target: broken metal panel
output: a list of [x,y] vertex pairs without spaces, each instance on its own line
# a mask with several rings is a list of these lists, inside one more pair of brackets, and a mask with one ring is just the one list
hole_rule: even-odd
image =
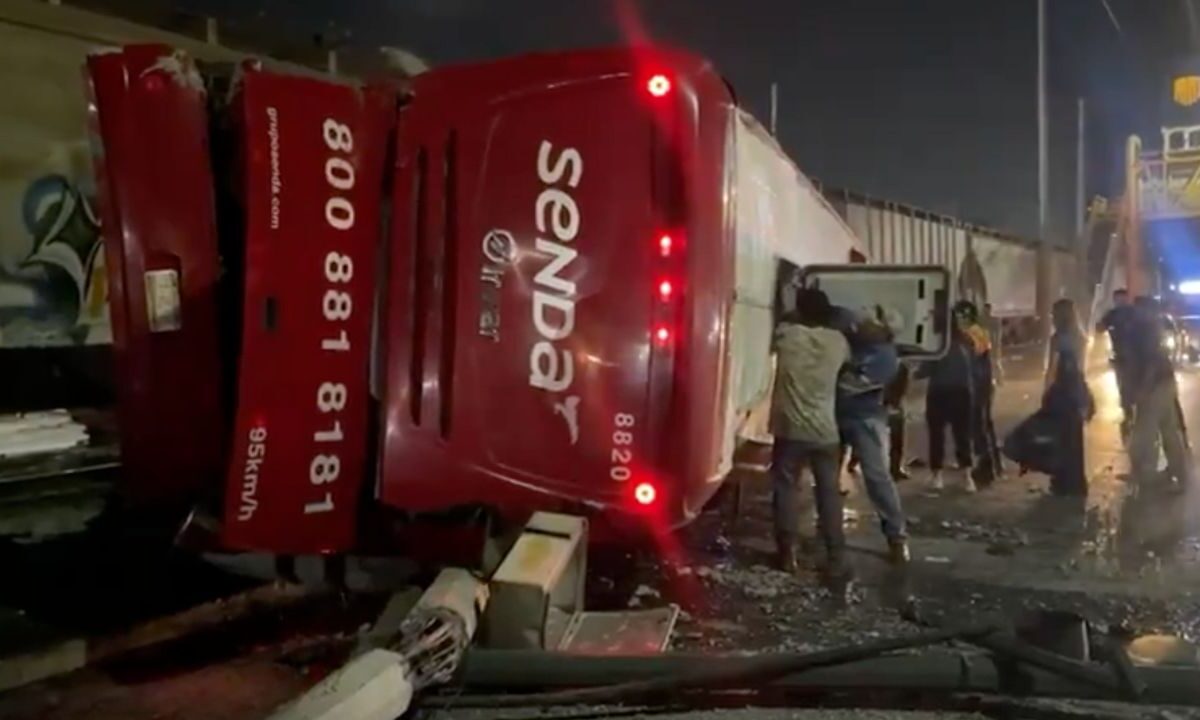
[[680,613],[678,605],[670,605],[665,607],[650,609],[607,612],[585,612],[575,615],[557,647],[558,651],[576,654],[622,656],[656,654],[666,652]]

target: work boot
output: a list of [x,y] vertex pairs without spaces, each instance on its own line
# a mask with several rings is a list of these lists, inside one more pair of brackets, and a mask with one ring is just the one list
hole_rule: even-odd
[[891,565],[899,567],[909,564],[910,558],[910,553],[909,548],[905,539],[902,538],[898,539],[888,539],[888,561]]
[[795,574],[798,570],[799,566],[796,543],[794,540],[785,536],[779,536],[777,539],[777,548],[776,561],[778,569],[789,574]]
[[894,481],[898,482],[910,479],[911,477],[910,473],[902,467],[899,466],[891,469],[891,473]]

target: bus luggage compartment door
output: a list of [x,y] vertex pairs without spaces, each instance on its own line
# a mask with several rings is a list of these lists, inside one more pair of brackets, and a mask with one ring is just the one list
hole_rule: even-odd
[[363,487],[368,443],[368,362],[371,340],[375,242],[378,235],[383,173],[394,102],[390,94],[312,78],[279,74],[246,65],[231,107],[242,145],[245,244],[242,319],[236,412],[226,485],[223,542],[232,547],[287,553],[333,552],[349,548],[354,540],[358,499]]
[[89,119],[99,188],[116,366],[124,493],[135,505],[186,504],[224,471],[216,290],[219,268],[213,182],[208,145],[207,101],[203,83],[190,59],[165,47],[143,45],[95,54],[88,59]]

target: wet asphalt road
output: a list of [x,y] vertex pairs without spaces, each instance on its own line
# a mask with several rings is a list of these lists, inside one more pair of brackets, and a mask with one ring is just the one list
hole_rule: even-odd
[[[1064,610],[1083,616],[1103,631],[1126,637],[1165,632],[1200,641],[1200,487],[1180,494],[1142,490],[1127,476],[1128,462],[1119,431],[1121,415],[1113,376],[1099,357],[1088,374],[1099,410],[1085,432],[1090,491],[1086,501],[1051,496],[1045,475],[1018,475],[1013,467],[991,487],[967,495],[950,472],[945,491],[933,492],[923,462],[927,444],[920,392],[911,397],[907,457],[915,461],[911,478],[898,484],[910,525],[911,565],[899,572],[883,562],[884,540],[857,478],[846,473],[848,535],[856,579],[847,587],[825,588],[812,570],[793,577],[771,570],[772,537],[765,447],[744,454],[737,471],[746,488],[739,514],[727,503],[702,516],[664,556],[639,558],[637,574],[620,571],[595,574],[596,596],[640,607],[675,601],[685,609],[675,646],[693,650],[804,650],[914,631],[913,619],[930,623],[983,619],[1018,623],[1032,610]],[[1011,352],[1005,359],[1005,379],[997,390],[994,418],[1001,438],[1038,407],[1042,384],[1043,350],[1033,348]],[[1193,447],[1200,447],[1200,370],[1185,367],[1178,374]]]
[[[1018,622],[1032,610],[1065,610],[1086,617],[1097,631],[1121,638],[1164,632],[1200,642],[1200,489],[1177,495],[1153,492],[1133,493],[1118,427],[1120,417],[1113,378],[1099,362],[1090,377],[1100,411],[1087,430],[1087,462],[1092,489],[1085,503],[1050,496],[1044,476],[1010,474],[982,492],[968,496],[951,481],[944,492],[932,492],[923,469],[899,485],[911,526],[912,563],[904,570],[891,569],[882,559],[884,542],[856,478],[843,476],[848,493],[847,527],[855,576],[851,584],[829,589],[810,568],[796,576],[773,571],[769,489],[763,467],[767,454],[763,447],[745,452],[736,471],[746,490],[739,515],[732,514],[732,502],[720,503],[663,547],[635,556],[589,556],[589,607],[651,607],[677,602],[683,611],[670,647],[675,650],[706,652],[803,651],[918,632],[921,624],[979,621]],[[330,659],[296,659],[282,647],[261,648],[227,661],[200,663],[132,680],[103,667],[0,695],[0,716],[18,718],[259,718],[309,686],[333,665]],[[997,393],[995,419],[1002,436],[1035,409],[1040,393],[1041,351],[1031,350],[1008,356],[1006,380]],[[1195,448],[1200,442],[1200,370],[1180,371],[1181,395]],[[890,712],[862,715],[860,711],[753,711],[744,716],[809,718],[844,717],[915,718],[936,716]],[[908,457],[924,458],[923,403],[912,397]],[[476,717],[468,713],[441,712],[432,717]]]

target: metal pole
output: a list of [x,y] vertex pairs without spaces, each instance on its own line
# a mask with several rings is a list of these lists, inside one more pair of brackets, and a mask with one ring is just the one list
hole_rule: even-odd
[[1052,257],[1050,252],[1048,218],[1048,131],[1046,34],[1046,11],[1045,0],[1037,0],[1037,103],[1038,125],[1038,169],[1039,243],[1037,247],[1037,265],[1035,279],[1035,304],[1040,334],[1043,338],[1049,334],[1049,315],[1051,299],[1052,271]]
[[[1068,287],[1068,296],[1081,301],[1087,296],[1090,275],[1088,262],[1089,250],[1093,234],[1086,191],[1087,154],[1086,129],[1086,100],[1080,96],[1078,100],[1077,136],[1076,221],[1074,253],[1074,272]],[[1093,321],[1088,315],[1089,327]]]
[[1039,231],[1043,244],[1047,239],[1048,209],[1048,123],[1046,65],[1046,21],[1045,0],[1038,0],[1037,40],[1038,44],[1037,73],[1038,151]]
[[772,135],[777,137],[777,121],[778,99],[778,82],[772,82],[770,88],[770,131]]
[[1086,101],[1082,97],[1078,99],[1077,137],[1077,146],[1076,209],[1075,236],[1082,243],[1085,224],[1086,193],[1085,184],[1086,162]]
[[1146,292],[1146,285],[1142,266],[1141,237],[1141,203],[1139,178],[1141,149],[1141,140],[1136,136],[1129,136],[1126,148],[1126,186],[1124,210],[1124,231],[1121,235],[1125,275],[1125,286],[1131,295],[1135,297]]

